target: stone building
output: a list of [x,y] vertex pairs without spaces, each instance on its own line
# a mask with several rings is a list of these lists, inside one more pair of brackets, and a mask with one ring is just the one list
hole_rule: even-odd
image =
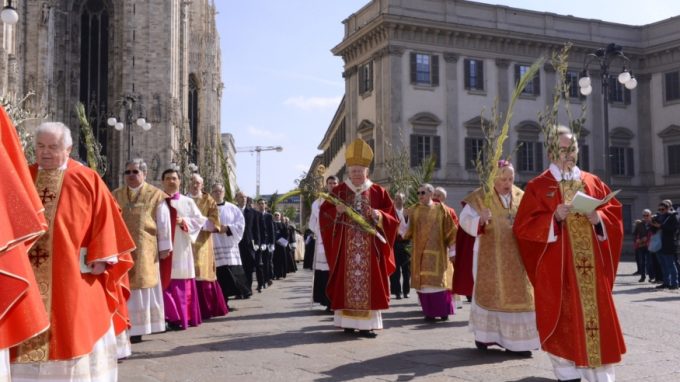
[[[220,102],[222,90],[219,38],[215,24],[215,6],[212,0],[195,0],[190,2],[179,0],[48,0],[15,2],[20,21],[14,26],[4,25],[0,30],[2,41],[0,49],[0,94],[16,99],[30,92],[36,93],[25,104],[26,108],[51,120],[63,122],[72,128],[75,142],[80,142],[80,127],[74,108],[79,101],[84,104],[97,139],[108,162],[107,183],[115,188],[122,181],[121,167],[129,157],[143,157],[149,165],[148,180],[157,183],[163,170],[175,163],[186,168],[188,163],[197,163],[204,177],[209,178],[219,173],[215,148],[220,142]],[[123,131],[117,131],[106,123],[111,116],[124,123]],[[152,125],[147,132],[134,122],[141,116]],[[73,150],[82,157],[85,151],[81,142]]]
[[[373,180],[386,181],[385,160],[391,152],[408,151],[413,166],[430,153],[437,157],[437,170],[432,184],[447,187],[449,204],[457,209],[463,196],[478,186],[478,177],[472,163],[482,144],[481,112],[484,108],[488,117],[496,98],[501,111],[505,111],[519,75],[540,56],[550,58],[552,51],[558,51],[568,42],[572,43],[567,79],[573,85],[570,92],[570,108],[578,110],[583,102],[587,107],[587,119],[580,138],[580,167],[602,175],[607,151],[609,155],[612,190],[622,188],[619,198],[624,205],[624,223],[627,229],[643,208],[656,206],[659,200],[669,198],[677,202],[680,196],[680,18],[676,17],[644,26],[634,26],[457,0],[402,1],[397,0],[373,0],[343,21],[345,28],[344,39],[331,51],[344,59],[345,96],[319,147],[324,153],[315,162],[325,164],[330,174],[343,174],[344,146],[358,135],[375,147]],[[557,76],[550,64],[546,64],[523,92],[515,107],[506,153],[523,143],[513,155],[518,183],[523,184],[546,168],[548,164],[537,114],[553,103],[552,96]],[[587,55],[614,42],[622,47],[639,84],[630,92],[612,78],[609,95],[609,150],[604,149],[604,110],[598,64],[589,66],[594,91],[587,97],[580,96],[576,85]],[[622,71],[623,60],[613,60],[609,71],[615,76]]]

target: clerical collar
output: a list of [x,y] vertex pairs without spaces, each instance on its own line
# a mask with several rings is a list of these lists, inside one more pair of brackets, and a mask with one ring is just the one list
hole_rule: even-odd
[[572,167],[571,171],[563,173],[555,163],[551,163],[549,169],[550,172],[557,181],[559,182],[563,180],[581,180],[581,173],[580,169],[576,166]]
[[[68,165],[68,158],[62,165],[57,168],[57,170],[61,170],[62,171],[66,169]],[[44,168],[39,165],[38,168],[38,170],[45,170]]]
[[201,198],[202,195],[199,191],[199,194],[196,194],[196,195],[192,193],[189,193],[188,197],[189,195],[190,197],[196,199]]
[[361,193],[367,190],[371,187],[373,183],[368,179],[361,185],[360,186],[356,186],[352,184],[351,180],[347,179],[344,182],[346,185],[348,187],[356,193]]
[[220,203],[217,203],[218,206],[222,206],[226,204],[225,203],[224,201]]

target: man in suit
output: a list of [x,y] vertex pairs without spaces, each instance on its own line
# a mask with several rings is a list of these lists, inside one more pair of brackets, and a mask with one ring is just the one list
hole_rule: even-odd
[[245,222],[245,228],[242,239],[239,243],[239,250],[243,265],[244,271],[246,275],[246,285],[250,291],[247,295],[241,296],[241,298],[248,299],[252,293],[252,279],[256,264],[256,253],[260,244],[260,232],[257,220],[257,212],[249,206],[247,197],[242,191],[238,191],[235,197],[237,205],[243,213]]
[[265,288],[270,285],[272,285],[273,271],[272,255],[274,250],[274,230],[273,217],[267,210],[267,202],[263,199],[257,199],[257,209],[262,215],[261,226],[260,224],[261,240],[260,250],[262,265],[262,281],[258,275],[258,290]]

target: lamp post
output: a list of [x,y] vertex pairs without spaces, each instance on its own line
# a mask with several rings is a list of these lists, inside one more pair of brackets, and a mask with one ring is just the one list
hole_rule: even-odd
[[609,143],[609,118],[608,113],[610,90],[610,79],[609,68],[611,63],[619,59],[623,62],[622,70],[617,77],[618,82],[622,84],[627,90],[634,90],[637,86],[637,82],[630,68],[630,59],[624,55],[622,47],[611,42],[607,47],[598,49],[593,53],[588,53],[584,59],[583,70],[578,82],[581,94],[587,96],[591,94],[593,89],[591,79],[588,70],[588,66],[594,62],[598,62],[600,66],[601,82],[603,101],[604,136],[603,139],[604,149],[603,153],[604,157],[604,170],[603,179],[606,184],[610,185],[610,169],[611,163]]
[[127,161],[131,160],[132,137],[133,117],[133,112],[136,105],[139,109],[139,117],[135,120],[135,124],[140,127],[143,131],[147,131],[151,129],[151,124],[143,117],[142,110],[143,110],[142,106],[134,96],[130,95],[124,95],[119,99],[117,103],[122,106],[122,110],[125,112],[124,121],[120,121],[115,117],[109,117],[107,120],[107,124],[118,131],[122,131],[127,126]]
[[9,25],[13,25],[18,22],[19,16],[16,10],[12,5],[12,0],[8,0],[6,5],[5,5],[0,13],[0,18],[2,22]]

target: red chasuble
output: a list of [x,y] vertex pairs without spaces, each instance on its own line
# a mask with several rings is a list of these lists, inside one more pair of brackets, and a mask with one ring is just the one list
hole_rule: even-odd
[[[50,265],[47,295],[43,296],[44,301],[49,301],[50,324],[49,335],[49,360],[67,360],[91,353],[94,344],[107,332],[113,320],[116,330],[127,325],[127,317],[123,311],[126,275],[133,265],[130,253],[135,247],[115,200],[98,174],[87,167],[69,158],[58,195],[47,193],[43,195],[46,200],[57,197],[56,211],[50,225],[51,244],[50,248],[38,248],[39,242],[32,251],[39,268],[33,267],[36,274],[45,274],[40,267]],[[80,254],[84,252],[83,248],[87,250],[85,264],[115,256],[119,257],[117,263],[107,265],[106,271],[99,275],[81,272]],[[33,361],[35,354],[28,352],[41,346],[40,344],[29,344],[13,354],[19,356],[21,362]],[[38,174],[38,165],[33,165],[30,170],[34,180]]]
[[[543,350],[572,361],[579,367],[595,367],[619,362],[626,350],[612,296],[612,290],[621,252],[623,234],[621,204],[615,199],[597,209],[608,238],[604,242],[598,239],[595,227],[582,215],[572,213],[562,223],[556,223],[553,216],[557,206],[569,192],[569,182],[558,183],[548,170],[528,183],[513,226],[527,274],[534,287],[537,323]],[[581,172],[581,191],[598,199],[602,199],[611,191],[600,179],[589,173]],[[550,225],[554,226],[557,241],[547,243]]]
[[[334,310],[344,309],[353,310],[380,310],[388,308],[390,295],[389,276],[395,269],[395,262],[392,244],[395,240],[399,223],[392,201],[386,190],[376,184],[372,184],[368,189],[361,193],[363,215],[370,223],[372,220],[370,209],[378,209],[382,215],[381,223],[377,229],[388,242],[384,244],[376,237],[360,229],[344,214],[336,218],[336,206],[329,202],[324,202],[320,207],[320,228],[330,272],[326,292]],[[334,195],[351,206],[355,205],[355,192],[344,182],[333,189]],[[348,272],[349,267],[358,270],[358,272]]]
[[42,212],[42,204],[33,185],[26,161],[15,128],[4,110],[0,107],[0,177],[3,183],[0,189],[0,250],[0,349],[8,348],[24,341],[47,329],[49,322],[27,254],[31,246],[39,236],[43,234],[48,226]]

